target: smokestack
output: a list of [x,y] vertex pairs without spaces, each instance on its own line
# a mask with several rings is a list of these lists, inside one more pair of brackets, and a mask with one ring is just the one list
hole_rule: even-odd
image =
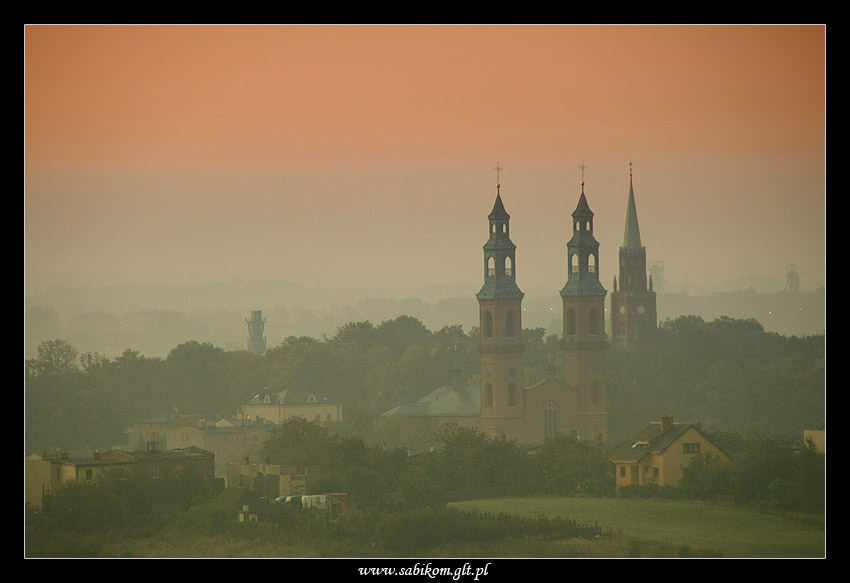
[[666,431],[671,428],[672,428],[673,424],[673,420],[672,416],[665,416],[661,418],[661,431],[662,433]]

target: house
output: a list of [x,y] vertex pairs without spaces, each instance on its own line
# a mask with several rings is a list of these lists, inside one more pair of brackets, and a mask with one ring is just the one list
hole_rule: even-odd
[[149,418],[134,422],[129,429],[126,446],[130,449],[139,450],[148,450],[148,444],[156,443],[159,448],[166,449],[170,448],[166,436],[168,432],[178,428],[198,425],[203,417],[199,415],[169,415]]
[[226,475],[226,487],[243,487],[254,492],[259,496],[275,499],[280,497],[312,495],[322,471],[317,467],[297,467],[266,463],[259,464],[246,461],[240,464],[233,463],[227,464]]
[[342,404],[333,402],[325,398],[308,391],[293,389],[286,389],[275,393],[267,389],[245,400],[240,408],[240,417],[253,419],[262,418],[279,425],[294,417],[301,418],[319,425],[326,425],[332,422],[342,420]]
[[214,423],[203,421],[196,426],[187,426],[169,430],[166,434],[167,443],[183,448],[194,447],[215,453],[215,476],[219,478],[225,477],[227,463],[241,463],[244,459],[258,459],[262,446],[274,425],[268,421],[253,419],[222,419]]
[[137,473],[154,478],[158,478],[170,472],[175,472],[191,467],[197,468],[205,478],[214,478],[214,455],[210,452],[194,447],[170,450],[159,450],[153,447],[143,451],[131,451],[111,450],[104,452],[95,452],[91,455],[83,456],[71,456],[66,453],[55,455],[28,456],[25,460],[25,502],[36,508],[41,507],[44,496],[53,492],[64,483],[72,481],[81,482],[92,482],[108,473],[119,472],[124,474]]
[[617,490],[624,486],[633,485],[647,485],[651,484],[673,486],[678,485],[684,475],[681,468],[687,467],[692,459],[699,455],[709,455],[729,462],[728,456],[690,423],[674,423],[672,417],[662,417],[660,422],[649,423],[634,439],[620,447],[610,458],[615,465],[616,485]]

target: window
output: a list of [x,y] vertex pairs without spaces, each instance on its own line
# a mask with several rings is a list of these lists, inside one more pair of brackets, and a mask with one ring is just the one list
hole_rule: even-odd
[[599,380],[593,380],[591,384],[591,402],[594,404],[598,404],[599,400]]
[[494,276],[495,274],[495,261],[493,257],[489,257],[488,260],[487,264],[488,272],[488,276]]
[[485,407],[493,407],[493,389],[491,384],[487,383],[485,386],[485,393],[484,397],[485,403]]
[[510,383],[508,390],[508,405],[512,407],[516,406],[516,383]]
[[514,318],[513,311],[509,310],[506,314],[506,336],[510,338],[514,337]]
[[579,273],[579,265],[578,256],[577,254],[573,254],[570,259],[571,265],[571,269],[572,273]]
[[93,477],[93,472],[91,469],[87,469],[85,472],[85,479],[90,481]]
[[511,276],[512,274],[512,261],[510,257],[506,257],[505,260],[505,275],[507,276]]
[[553,403],[548,403],[544,408],[544,434],[547,438],[553,436],[557,431],[557,406]]
[[486,338],[491,338],[493,335],[493,317],[491,312],[486,311],[484,315],[484,332]]
[[625,477],[626,475],[626,467],[624,466],[620,466],[619,471],[620,477]]
[[683,443],[683,454],[700,454],[700,443]]
[[588,271],[593,274],[596,270],[595,261],[595,256],[591,253],[588,257]]
[[567,335],[576,335],[576,314],[574,309],[570,308],[567,312]]
[[659,477],[659,468],[657,467],[653,467],[652,470],[652,476],[655,480],[656,479]]

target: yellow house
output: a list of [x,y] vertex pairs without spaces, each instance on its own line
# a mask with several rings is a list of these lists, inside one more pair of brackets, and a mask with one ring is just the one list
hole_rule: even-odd
[[684,475],[681,468],[687,467],[692,459],[699,455],[709,455],[729,462],[727,455],[709,440],[690,423],[674,423],[672,417],[663,417],[660,422],[652,422],[633,440],[620,447],[610,459],[615,464],[616,486],[617,490],[626,485],[648,485],[652,484],[674,486],[678,485]]

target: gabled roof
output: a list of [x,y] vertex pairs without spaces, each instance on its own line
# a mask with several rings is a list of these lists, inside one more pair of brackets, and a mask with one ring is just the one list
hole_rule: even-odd
[[632,440],[615,451],[611,457],[611,461],[630,462],[636,462],[646,455],[652,453],[662,453],[683,434],[694,425],[688,423],[671,423],[669,428],[662,432],[662,422],[651,422]]

